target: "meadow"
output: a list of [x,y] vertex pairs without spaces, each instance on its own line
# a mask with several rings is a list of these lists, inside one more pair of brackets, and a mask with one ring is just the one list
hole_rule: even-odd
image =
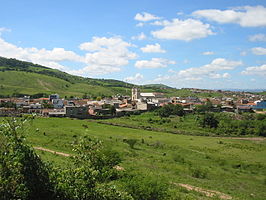
[[[173,134],[164,132],[143,130],[102,124],[93,121],[62,118],[35,118],[28,127],[26,136],[30,145],[37,147],[42,147],[56,151],[72,154],[72,144],[82,136],[86,136],[92,138],[97,138],[103,141],[104,145],[108,148],[118,152],[122,158],[122,162],[120,165],[127,172],[133,172],[148,177],[154,177],[167,183],[170,188],[171,199],[220,199],[220,193],[213,197],[208,196],[201,191],[190,191],[179,184],[186,184],[208,190],[214,190],[228,195],[223,199],[251,199],[262,200],[266,199],[266,143],[264,139],[256,140],[241,140],[237,139]],[[52,162],[59,167],[65,168],[72,164],[72,158],[65,157],[47,152],[35,150],[44,160]],[[137,140],[136,144],[131,148],[125,140]],[[119,187],[119,182],[116,183]]]

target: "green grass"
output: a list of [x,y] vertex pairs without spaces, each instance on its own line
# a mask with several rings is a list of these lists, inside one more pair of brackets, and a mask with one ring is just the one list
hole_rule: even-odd
[[61,97],[68,96],[75,96],[82,97],[86,93],[93,96],[102,96],[100,95],[110,96],[114,94],[118,91],[119,92],[116,88],[99,86],[97,85],[93,85],[82,83],[75,83],[73,84],[65,80],[50,76],[35,73],[19,71],[6,71],[4,72],[0,72],[0,95],[11,95],[15,93],[26,94],[33,95],[31,94],[44,93],[49,94],[54,93],[58,93]]
[[[251,199],[262,200],[266,199],[266,141],[248,141],[219,138],[196,136],[191,136],[141,130],[101,124],[85,120],[80,120],[61,118],[37,118],[31,124],[27,135],[29,143],[34,146],[40,146],[57,151],[61,151],[67,153],[71,153],[71,144],[78,138],[85,135],[103,140],[104,144],[108,147],[119,152],[123,160],[121,164],[127,171],[133,171],[140,174],[155,176],[168,181],[174,197],[180,195],[180,199],[190,198],[191,199],[210,199],[197,192],[188,191],[170,183],[183,183],[207,189],[216,190],[230,195],[235,199]],[[51,161],[62,167],[67,167],[69,158],[62,157],[49,153],[43,153],[35,151],[41,155],[43,159]],[[138,139],[135,149],[131,149],[128,144],[124,143],[122,139]]]
[[212,130],[199,127],[197,122],[196,119],[196,115],[186,115],[182,117],[175,116],[168,118],[161,118],[153,112],[146,112],[139,115],[133,115],[119,118],[115,118],[106,120],[100,120],[97,122],[104,123],[110,123],[115,125],[124,126],[128,126],[133,128],[142,129],[149,129],[173,133],[178,133],[190,135],[216,135],[210,131],[214,131]]

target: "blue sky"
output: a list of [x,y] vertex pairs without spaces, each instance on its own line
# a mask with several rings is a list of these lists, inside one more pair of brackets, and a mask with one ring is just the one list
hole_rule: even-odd
[[0,56],[18,59],[40,64],[65,71],[69,73],[86,77],[119,79],[137,84],[162,83],[178,88],[187,87],[218,89],[222,88],[255,89],[266,89],[266,0],[255,1],[236,0],[232,1],[216,0],[188,0],[184,1],[168,0],[136,0],[132,1],[118,0],[106,1],[71,0],[67,1],[59,0],[54,1],[50,0],[42,1],[31,0],[23,1],[18,0],[6,1],[0,0],[1,5],[0,20]]

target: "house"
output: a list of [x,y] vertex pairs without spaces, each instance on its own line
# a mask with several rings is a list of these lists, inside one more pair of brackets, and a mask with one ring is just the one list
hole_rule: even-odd
[[52,103],[54,108],[56,109],[60,109],[64,107],[64,101],[61,99],[52,99]]
[[52,101],[54,99],[59,99],[59,95],[57,94],[53,94],[49,95],[49,100]]
[[146,110],[147,112],[147,110],[151,110],[158,106],[158,105],[152,102],[137,102],[136,105],[137,110],[144,110],[142,111]]
[[257,110],[262,110],[266,109],[266,100],[261,100],[253,102],[256,104],[252,106],[252,109]]
[[237,106],[236,112],[238,113],[247,112],[253,112],[252,107],[250,106],[240,105],[242,106]]
[[65,106],[64,113],[65,111],[65,115],[66,117],[75,118],[84,119],[88,118],[89,114],[89,107],[85,106],[78,107],[74,106]]

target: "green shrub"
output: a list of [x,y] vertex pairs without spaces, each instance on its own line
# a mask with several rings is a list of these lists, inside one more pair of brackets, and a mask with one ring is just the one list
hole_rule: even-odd
[[51,168],[40,159],[36,154],[33,149],[25,144],[23,134],[22,136],[24,119],[20,120],[20,119],[15,120],[11,119],[2,124],[0,131],[0,190],[0,196],[2,200],[15,199],[37,199],[35,200],[53,199],[53,188],[54,186],[51,180],[50,181],[49,173],[51,173]]
[[159,200],[168,199],[169,195],[169,192],[167,184],[163,181],[155,178],[154,177],[146,176],[144,177],[136,175],[128,175],[128,177],[124,178],[123,181],[123,185],[128,193],[135,199],[133,200]]
[[123,139],[123,142],[127,143],[130,147],[132,149],[134,149],[134,147],[138,140],[136,139]]
[[203,179],[207,178],[208,172],[206,169],[200,168],[196,167],[198,168],[192,168],[190,169],[192,177],[196,178],[200,178]]

